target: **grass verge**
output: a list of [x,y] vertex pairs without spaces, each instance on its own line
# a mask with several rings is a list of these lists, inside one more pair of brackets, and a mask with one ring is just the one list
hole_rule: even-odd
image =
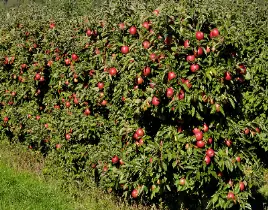
[[53,179],[48,177],[44,177],[42,171],[46,162],[40,154],[29,150],[19,145],[1,141],[0,146],[0,209],[4,210],[23,209],[36,209],[40,210],[44,209],[59,210],[64,209],[81,210],[85,209],[96,210],[108,210],[106,209],[115,210],[141,210],[146,208],[138,206],[129,206],[123,202],[119,203],[113,195],[102,192],[100,189],[94,187],[83,191],[79,191],[79,196],[76,196],[76,188],[72,194],[69,189],[67,193],[61,189],[59,184],[62,180]]

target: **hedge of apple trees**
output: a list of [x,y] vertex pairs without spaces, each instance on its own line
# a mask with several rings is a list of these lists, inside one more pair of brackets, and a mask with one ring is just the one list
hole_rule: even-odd
[[[24,142],[31,150],[39,150],[53,163],[48,170],[52,173],[55,167],[63,169],[62,176],[67,180],[83,180],[90,176],[99,186],[123,196],[130,201],[152,202],[156,204],[164,202],[184,208],[196,209],[215,208],[251,208],[249,199],[262,183],[262,171],[267,165],[268,140],[267,135],[267,57],[267,21],[265,17],[266,6],[251,1],[237,2],[226,0],[216,1],[214,6],[208,1],[184,1],[180,3],[153,1],[139,2],[117,1],[103,2],[101,7],[92,8],[85,13],[79,12],[76,6],[73,12],[66,13],[56,8],[50,10],[34,4],[11,10],[3,15],[0,31],[0,91],[1,139],[7,138],[11,141]],[[87,8],[83,0],[80,6]]]

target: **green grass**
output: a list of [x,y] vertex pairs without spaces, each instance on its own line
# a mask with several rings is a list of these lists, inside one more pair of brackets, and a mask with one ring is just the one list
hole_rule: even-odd
[[44,176],[42,171],[45,165],[45,159],[37,152],[31,151],[19,144],[11,144],[0,140],[0,210],[15,210],[19,209],[24,210],[55,210],[67,209],[78,210],[144,210],[149,208],[141,206],[131,206],[117,200],[113,194],[106,193],[96,187],[79,190],[72,186],[65,186],[69,189],[62,189],[60,184],[64,180],[58,180],[57,177],[50,177]]
[[72,199],[61,192],[54,186],[46,183],[38,179],[32,175],[26,172],[18,172],[13,169],[8,167],[4,163],[0,162],[0,210],[8,210],[27,209],[32,210],[36,209],[41,210],[62,210],[69,210],[75,209],[74,202]]

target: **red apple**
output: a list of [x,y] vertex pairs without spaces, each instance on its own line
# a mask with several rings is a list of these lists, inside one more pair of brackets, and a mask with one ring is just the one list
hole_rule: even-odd
[[215,153],[213,149],[211,148],[210,148],[206,151],[206,155],[210,157],[210,158],[214,157]]
[[84,113],[86,116],[90,115],[90,109],[88,108],[86,108],[84,112]]
[[194,128],[192,132],[195,134],[202,131],[199,130],[201,129],[196,128]]
[[204,39],[204,33],[200,31],[197,31],[196,34],[196,38],[197,40],[201,40]]
[[71,136],[68,132],[65,136],[65,138],[67,141],[70,140]]
[[190,67],[191,72],[195,73],[196,72],[199,70],[199,65],[197,64],[192,64]]
[[100,82],[99,81],[97,85],[100,90],[104,88],[104,83]]
[[183,100],[185,98],[185,94],[184,90],[181,89],[179,92],[178,96],[179,100]]
[[249,134],[250,130],[247,128],[245,128],[244,132],[247,136]]
[[215,104],[216,110],[216,112],[220,112],[220,108],[221,108],[220,104]]
[[207,142],[208,144],[212,144],[213,142],[213,138],[210,137]]
[[167,88],[166,92],[166,96],[169,98],[171,98],[173,96],[174,92],[173,88]]
[[236,160],[237,162],[241,162],[241,158],[238,156],[237,155]]
[[204,122],[203,129],[204,132],[208,132],[209,128],[209,126],[205,123]]
[[121,51],[124,55],[125,54],[129,53],[129,47],[127,46],[123,46],[121,47]]
[[55,27],[55,23],[50,23],[50,27],[49,25],[50,29],[56,28]]
[[243,182],[239,182],[239,185],[240,191],[244,191],[245,187],[245,184]]
[[135,26],[131,26],[129,30],[129,32],[131,35],[135,35],[137,32],[137,30]]
[[6,115],[3,119],[4,122],[7,123],[9,119]]
[[152,103],[154,106],[158,106],[160,104],[160,100],[156,97],[154,96],[152,99]]
[[184,48],[186,48],[190,47],[190,43],[189,40],[185,40],[184,43]]
[[76,54],[72,54],[71,56],[73,61],[77,61],[79,59],[77,55]]
[[214,38],[219,36],[219,30],[216,28],[215,28],[211,30],[210,33],[210,38]]
[[71,62],[69,58],[66,58],[65,60],[65,64],[68,65],[72,64],[71,63]]
[[142,128],[138,128],[136,131],[136,135],[137,134],[139,138],[144,136],[144,132]]
[[61,144],[56,144],[55,147],[56,149],[60,149],[61,148]]
[[198,47],[197,54],[198,56],[202,56],[203,54],[203,48],[202,47]]
[[66,101],[65,105],[68,109],[71,105],[69,101]]
[[234,200],[235,198],[235,196],[233,192],[229,192],[227,196],[227,199],[230,200],[230,199]]
[[199,141],[197,141],[196,144],[198,148],[202,148],[205,147],[205,142],[201,140]]
[[227,147],[231,147],[232,143],[232,141],[228,139],[227,140],[226,138],[225,143]]
[[41,76],[41,74],[37,73],[35,75],[35,80],[40,80]]
[[155,53],[151,53],[153,54],[150,54],[150,58],[153,62],[154,61],[157,59],[157,55]]
[[151,72],[150,66],[149,68],[148,66],[144,68],[143,71],[143,75],[145,76],[149,76]]
[[169,81],[176,78],[176,76],[175,72],[168,72],[168,79]]
[[211,162],[211,158],[207,155],[206,154],[204,161],[205,159],[206,165],[209,165]]
[[159,15],[159,9],[158,11],[157,9],[152,12],[157,16]]
[[185,178],[181,178],[179,181],[179,184],[182,186],[184,186],[186,182]]
[[186,61],[190,62],[194,62],[195,58],[195,56],[193,55],[187,55],[186,60]]
[[115,155],[112,159],[112,163],[115,164],[117,164],[119,160],[118,156]]
[[86,34],[87,36],[91,36],[92,35],[92,31],[89,29],[87,29]]
[[121,30],[124,30],[125,28],[125,24],[123,23],[119,23],[118,25]]
[[196,132],[195,135],[197,141],[201,141],[203,138],[203,134],[200,130],[200,132]]
[[232,78],[231,73],[227,71],[227,73],[226,71],[224,75],[225,79],[225,80],[230,81]]
[[131,195],[134,199],[138,197],[138,190],[134,189],[133,189],[131,193]]
[[144,80],[143,79],[142,77],[138,77],[137,80],[137,84],[140,85],[142,84]]
[[111,76],[115,76],[117,73],[117,69],[113,67],[109,69],[109,73]]
[[148,49],[150,46],[150,42],[147,40],[146,39],[143,43],[143,45],[144,49]]
[[107,100],[103,100],[101,103],[102,106],[106,106],[107,104]]
[[143,22],[142,26],[148,30],[149,30],[150,26],[150,23],[146,21],[144,22]]

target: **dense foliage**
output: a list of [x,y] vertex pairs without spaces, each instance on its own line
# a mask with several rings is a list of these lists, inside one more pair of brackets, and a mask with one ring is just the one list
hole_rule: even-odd
[[80,1],[71,6],[66,3],[54,2],[55,9],[48,2],[46,6],[40,6],[33,4],[4,12],[0,29],[0,68],[1,136],[10,140],[24,142],[30,149],[40,150],[52,164],[46,171],[52,174],[55,166],[62,168],[62,175],[69,181],[75,180],[79,182],[89,176],[108,191],[113,191],[131,200],[152,201],[157,205],[163,202],[183,208],[251,208],[249,200],[263,182],[263,170],[267,163],[268,140],[267,123],[268,98],[267,93],[267,20],[265,14],[267,7],[263,2],[218,0],[214,1],[183,1],[179,3],[156,1],[135,2],[121,1],[102,1],[102,5]]

